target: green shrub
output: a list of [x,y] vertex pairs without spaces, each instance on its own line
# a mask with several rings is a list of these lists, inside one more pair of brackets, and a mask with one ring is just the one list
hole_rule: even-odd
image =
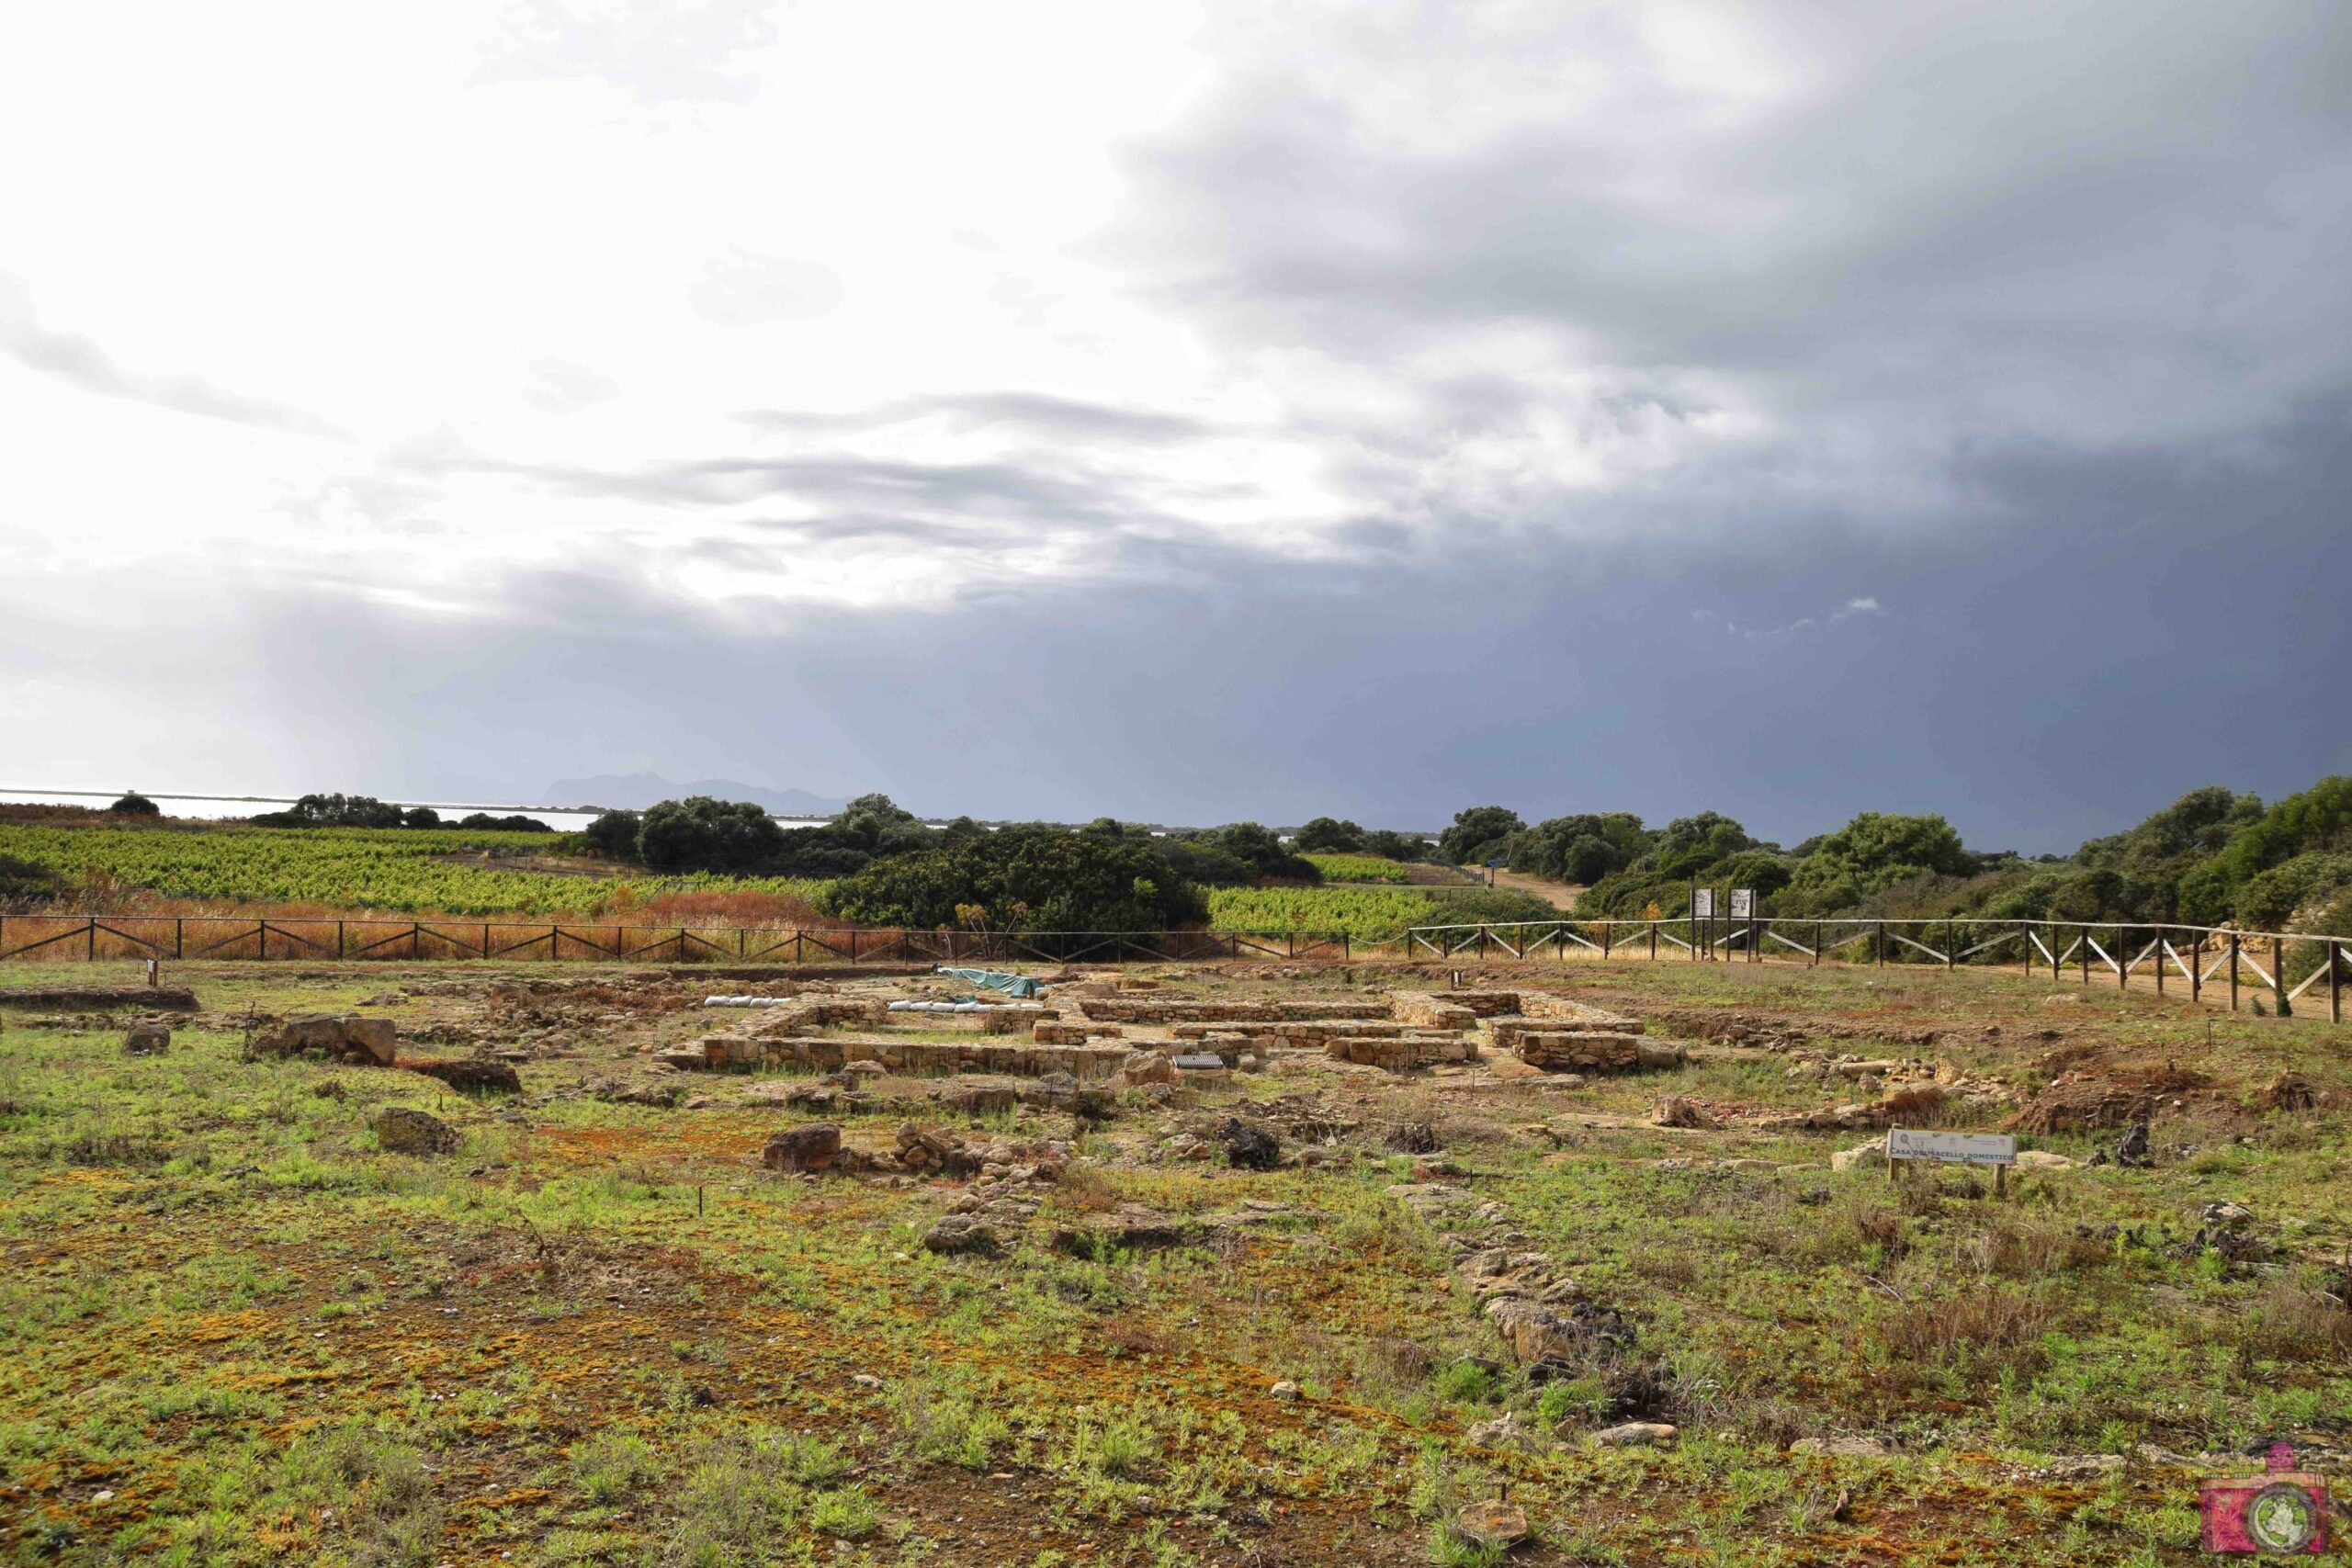
[[647,866],[659,871],[736,872],[749,870],[771,861],[784,847],[784,831],[763,807],[749,802],[727,803],[709,796],[694,796],[682,801],[664,801],[649,809],[642,818],[638,840],[639,855]]
[[1365,831],[1354,822],[1326,817],[1314,818],[1296,830],[1292,839],[1292,847],[1300,853],[1348,853],[1362,851]]
[[116,816],[143,818],[157,818],[162,815],[160,807],[151,799],[134,791],[125,794],[107,807],[108,813]]
[[915,928],[1093,931],[1147,931],[1198,927],[1208,918],[1208,906],[1198,886],[1181,878],[1149,843],[1124,836],[1114,838],[1040,827],[1013,828],[944,847],[878,861],[834,884],[820,897],[824,909],[836,917],[873,924]]
[[628,810],[610,810],[600,814],[582,833],[583,847],[590,853],[616,860],[631,860],[637,857],[641,819],[637,812]]

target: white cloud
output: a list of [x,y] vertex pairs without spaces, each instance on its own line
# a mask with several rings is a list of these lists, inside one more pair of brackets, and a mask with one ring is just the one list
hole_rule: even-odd
[[566,569],[622,570],[657,593],[746,621],[810,604],[924,610],[1029,584],[1209,574],[1235,561],[1342,568],[1367,552],[1501,555],[1841,524],[1897,534],[1986,503],[1952,475],[1966,453],[2023,440],[2093,446],[2245,429],[2351,374],[2341,336],[2318,333],[2352,230],[2343,123],[2323,86],[2345,40],[2287,5],[2162,6],[2124,30],[2068,25],[2022,0],[1937,17],[1852,17],[1797,1],[1546,6],[668,6],[616,0],[442,1],[380,11],[252,0],[220,6],[17,7],[0,25],[0,136],[31,154],[0,164],[15,302],[1,321],[0,415],[20,457],[0,469],[0,515],[91,542],[43,567],[52,597],[120,568],[509,617],[585,614],[579,603],[512,604],[513,583]]

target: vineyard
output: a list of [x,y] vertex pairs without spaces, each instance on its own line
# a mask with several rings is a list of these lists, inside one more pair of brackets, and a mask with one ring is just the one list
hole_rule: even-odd
[[1514,892],[1470,887],[1433,889],[1326,887],[1322,888],[1224,888],[1210,892],[1212,930],[1282,933],[1346,934],[1353,942],[1372,943],[1394,942],[1410,926],[1488,920],[1548,920],[1559,912],[1543,900]]
[[0,856],[11,856],[59,874],[77,904],[117,908],[136,894],[209,904],[255,904],[410,913],[594,917],[666,895],[763,893],[806,899],[823,885],[800,879],[748,879],[698,875],[628,879],[502,867],[499,861],[553,852],[561,835],[498,831],[332,829],[59,827],[0,824]]
[[1396,862],[1374,855],[1334,852],[1330,853],[1306,853],[1302,857],[1316,866],[1328,882],[1345,884],[1375,884],[1402,886],[1410,883],[1410,874],[1406,866]]
[[[598,919],[629,914],[722,924],[792,925],[809,919],[827,883],[815,879],[607,874],[591,865],[537,870],[566,844],[562,835],[501,831],[24,825],[0,823],[0,853],[50,870],[64,882],[62,902],[79,909],[198,913],[248,909]],[[1211,893],[1212,930],[1273,933],[1342,934],[1360,942],[1391,942],[1408,926],[1460,919],[1547,919],[1549,908],[1476,888],[1393,887],[1222,888]],[[1402,882],[1403,868],[1374,856],[1316,856],[1329,875],[1360,878],[1363,867],[1382,868]]]

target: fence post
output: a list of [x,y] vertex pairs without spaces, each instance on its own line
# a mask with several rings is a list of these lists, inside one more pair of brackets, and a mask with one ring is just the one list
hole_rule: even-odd
[[1657,961],[1658,945],[1658,929],[1657,921],[1652,921],[1650,925],[1648,936],[1648,958],[1653,963]]
[[2230,933],[2229,954],[2230,982],[2230,1000],[2232,1012],[2239,1011],[2239,996],[2240,981],[2238,964],[2241,949],[2241,940],[2238,933],[2233,931]]
[[1957,953],[1957,938],[1955,923],[1948,918],[1946,933],[1947,942],[1947,965],[1948,973],[1956,970]]
[[2284,985],[2285,974],[2283,964],[2283,938],[2276,936],[2271,938],[2272,978],[2278,1017],[2284,1018],[2291,1016],[2291,1003]]
[[1885,964],[1886,950],[1885,945],[1885,922],[1882,920],[1877,922],[1874,944],[1876,951],[1876,964],[1878,967],[1883,967]]
[[1349,960],[1351,956],[1350,936],[1343,931],[1341,937],[1343,961]]
[[1818,965],[1823,953],[1824,922],[1816,919],[1814,933],[1813,952],[1808,967],[1815,967]]
[[2341,945],[2332,941],[2326,944],[2326,961],[2328,964],[2331,1021],[2337,1023],[2342,1022],[2341,985]]
[[2080,929],[2080,968],[2081,983],[2086,987],[2089,982],[2089,958],[2091,954],[2090,927],[2086,923]]
[[858,932],[854,927],[848,933],[848,951],[849,962],[856,963],[858,947],[857,940]]
[[2033,945],[2030,935],[2030,926],[2021,920],[2019,935],[2027,940],[2021,941],[2021,962],[2024,976],[2030,980],[2032,974],[2032,960]]
[[2119,979],[2119,990],[2128,990],[2128,976],[2130,965],[2129,942],[2127,928],[2119,920],[2116,934],[2117,946],[2116,964]]
[[2164,995],[2166,989],[2165,961],[2168,956],[2164,932],[2165,929],[2161,926],[2154,929],[2154,944],[2152,950],[2153,955],[2157,959],[2156,973],[2156,987],[2160,996]]
[[95,962],[95,941],[96,923],[94,917],[88,922],[85,933],[86,941],[85,962]]
[[2192,954],[2189,965],[2192,1001],[2201,1003],[2202,959],[2202,941],[2204,933],[2200,929],[2192,939]]
[[182,918],[175,918],[175,934],[174,955],[175,961],[182,956],[184,924]]

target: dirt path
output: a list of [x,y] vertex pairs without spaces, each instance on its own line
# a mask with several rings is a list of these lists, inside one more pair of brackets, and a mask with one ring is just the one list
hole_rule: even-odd
[[1572,910],[1578,896],[1585,890],[1584,886],[1498,868],[1492,873],[1495,886],[1525,892],[1544,899],[1562,910]]

